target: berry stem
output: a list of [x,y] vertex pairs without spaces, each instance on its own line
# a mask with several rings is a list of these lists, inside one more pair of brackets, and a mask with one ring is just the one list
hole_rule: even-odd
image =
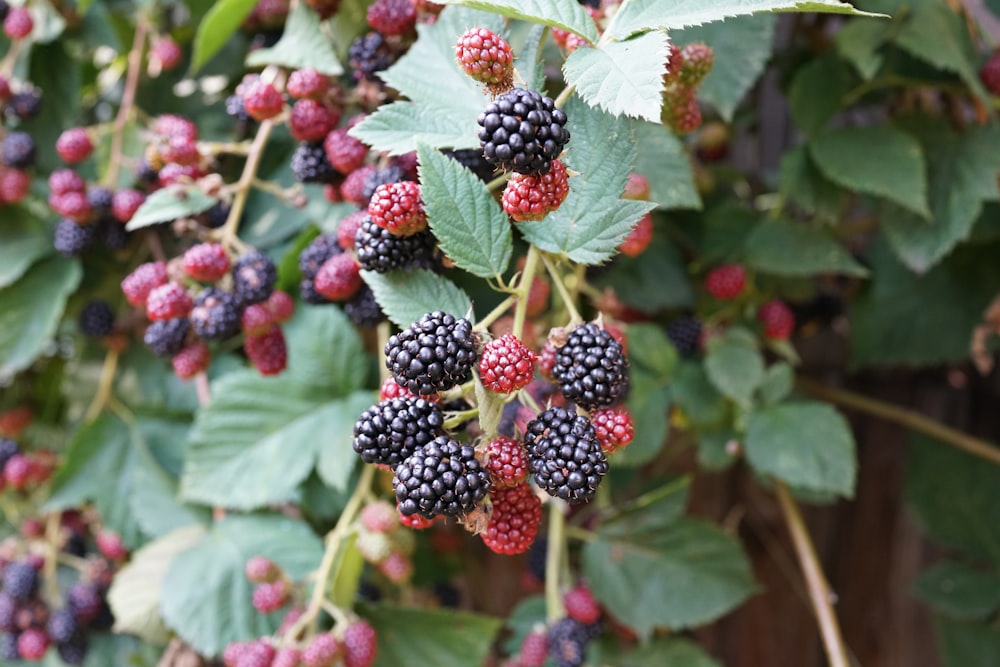
[[456,428],[465,421],[478,417],[480,412],[479,408],[473,408],[471,409],[455,413],[443,423],[443,428],[447,430]]
[[487,189],[491,192],[501,189],[507,182],[512,174],[506,172],[487,183],[486,185]]
[[24,40],[12,40],[8,49],[0,66],[0,76],[9,79],[14,71]]
[[199,406],[204,407],[210,404],[211,400],[211,394],[209,382],[207,375],[203,370],[194,376],[194,383],[197,395]]
[[931,437],[944,443],[1000,466],[1000,449],[997,445],[954,429],[922,415],[912,410],[900,407],[846,390],[829,387],[810,379],[798,377],[795,384],[796,389],[813,397],[818,398],[886,420]]
[[125,83],[120,106],[114,122],[114,130],[112,135],[108,167],[103,179],[103,184],[108,187],[116,187],[123,157],[124,134],[133,110],[142,64],[142,56],[149,30],[148,22],[144,16],[140,16],[137,21],[135,34],[132,46],[127,57],[128,64]]
[[830,666],[835,667],[849,667],[850,663],[837,619],[832,607],[834,596],[825,577],[799,508],[783,481],[775,480],[775,492],[794,544],[795,550],[806,580],[809,595],[817,620]]
[[248,197],[253,185],[267,142],[274,127],[274,119],[269,119],[262,122],[247,153],[247,157],[228,216],[224,225],[219,231],[217,238],[227,249],[233,246]]
[[490,325],[506,313],[509,308],[516,303],[519,297],[515,294],[511,294],[488,314],[476,323],[474,330],[486,331]]
[[84,416],[84,422],[88,423],[95,420],[107,404],[112,392],[113,381],[116,373],[119,356],[118,350],[110,349],[105,357],[97,390]]
[[576,307],[572,296],[567,289],[562,278],[558,273],[548,256],[543,254],[541,258],[570,316],[570,325],[584,322]]
[[550,509],[547,540],[547,549],[545,569],[545,592],[547,620],[552,622],[566,615],[559,586],[560,574],[565,535],[565,525],[564,502],[553,498],[549,503]]
[[[383,321],[377,325],[376,333],[378,346],[376,354],[384,355],[384,351],[388,343],[390,336],[390,325],[388,321]],[[381,382],[387,379],[391,376],[388,368],[384,362],[379,365],[379,378]]]
[[585,542],[589,542],[596,538],[596,534],[593,532],[571,524],[565,526],[566,537],[569,538]]
[[526,258],[525,265],[518,286],[516,294],[517,302],[515,310],[513,326],[513,335],[519,339],[523,339],[523,334],[527,311],[529,292],[537,270],[540,252],[536,246],[530,245]]
[[46,597],[51,605],[59,600],[59,588],[57,578],[57,569],[59,552],[61,516],[59,512],[51,512],[45,520],[45,548],[43,571],[43,577]]

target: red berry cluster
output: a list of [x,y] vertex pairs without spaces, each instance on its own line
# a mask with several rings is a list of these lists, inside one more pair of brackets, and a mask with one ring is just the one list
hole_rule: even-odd
[[[557,46],[568,54],[576,50],[582,46],[589,46],[589,42],[581,36],[575,33],[558,28],[552,28],[552,35]],[[585,8],[597,28],[599,33],[603,32],[603,28],[602,24],[604,16],[603,8],[598,8],[587,6]]]
[[712,48],[702,43],[693,43],[682,48],[672,45],[664,77],[665,90],[662,117],[663,123],[679,134],[689,134],[702,125],[702,114],[696,98],[699,87],[713,66],[714,58]]
[[402,525],[399,514],[394,506],[384,501],[374,501],[365,506],[360,513],[356,546],[367,562],[373,566],[390,582],[397,585],[407,583],[412,576],[414,568],[412,557],[415,545],[411,532],[400,530]]
[[507,183],[502,196],[502,205],[506,213],[517,222],[537,221],[542,219],[549,213],[559,208],[569,193],[568,175],[565,167],[560,160],[553,160],[550,171],[545,174],[529,174],[513,173]]
[[9,437],[0,437],[0,493],[7,491],[22,497],[44,483],[50,478],[56,467],[57,461],[55,454],[49,450],[45,449],[26,451],[14,440]]
[[485,28],[470,28],[460,36],[455,47],[455,55],[462,69],[472,78],[486,84],[491,93],[498,94],[513,88],[513,64],[514,58],[512,48],[502,37]]

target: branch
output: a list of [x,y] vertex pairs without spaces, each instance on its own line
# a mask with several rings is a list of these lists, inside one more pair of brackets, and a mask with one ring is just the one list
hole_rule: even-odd
[[117,182],[123,156],[124,134],[134,105],[142,63],[142,56],[149,27],[145,17],[140,17],[137,21],[133,44],[128,55],[128,66],[125,85],[120,106],[115,121],[111,144],[108,168],[103,180],[104,184],[109,187],[114,187]]
[[545,569],[545,592],[547,621],[553,622],[566,615],[562,600],[559,583],[559,575],[565,536],[565,519],[563,503],[557,499],[549,500],[550,510],[547,538],[547,549]]

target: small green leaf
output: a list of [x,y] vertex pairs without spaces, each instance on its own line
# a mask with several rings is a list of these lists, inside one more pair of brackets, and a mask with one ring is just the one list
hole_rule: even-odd
[[613,664],[617,667],[663,667],[667,665],[671,667],[722,667],[720,663],[710,657],[696,644],[690,640],[679,638],[657,638],[644,645],[640,646],[617,658]]
[[837,33],[835,37],[837,51],[842,58],[851,64],[864,80],[869,81],[874,78],[884,62],[884,56],[879,52],[891,33],[891,23],[875,21],[851,21],[844,25]]
[[485,11],[498,13],[507,17],[539,23],[572,32],[586,39],[591,43],[597,42],[599,35],[594,21],[581,5],[573,0],[441,0],[440,4],[460,5]]
[[783,219],[771,219],[762,222],[750,234],[745,243],[746,263],[762,272],[782,276],[807,276],[826,272],[857,276],[865,276],[868,272],[840,245],[824,231],[816,227]]
[[357,534],[355,533],[344,540],[343,546],[339,549],[332,570],[336,574],[330,583],[328,599],[341,608],[351,608],[356,600],[366,562],[363,556],[356,546]]
[[443,251],[454,261],[455,265],[483,278],[500,277],[506,269],[512,255],[513,245],[510,221],[483,182],[462,164],[423,144],[418,147],[419,173],[421,193],[429,224]]
[[[808,61],[796,71],[788,92],[789,107],[796,125],[805,135],[813,135],[823,130],[827,123],[839,113],[845,97],[857,81],[847,64],[833,55]],[[869,25],[875,22],[855,22],[854,25]]]
[[748,421],[745,442],[747,460],[759,474],[771,476],[808,491],[835,493],[844,497],[853,497],[857,466],[854,439],[846,420],[829,405],[813,402],[798,402],[771,406],[752,413]]
[[293,4],[286,21],[281,38],[274,46],[251,51],[246,60],[248,67],[257,67],[267,65],[279,65],[290,69],[313,68],[322,73],[332,76],[339,76],[344,70],[337,57],[328,38],[323,33],[318,15],[305,2]]
[[194,216],[210,208],[216,204],[217,200],[209,196],[195,184],[184,188],[163,188],[149,195],[133,216],[126,226],[127,231],[132,231],[156,224],[170,222],[179,218]]
[[573,51],[562,66],[567,85],[575,86],[577,91],[588,104],[599,107],[615,116],[625,115],[659,123],[661,113],[664,70],[669,48],[666,34],[654,31],[624,42],[610,42],[597,48],[583,46]]
[[77,261],[54,257],[36,263],[15,282],[0,290],[0,377],[9,376],[29,366],[43,350],[55,333],[69,295],[74,292],[82,277],[82,269]]
[[360,612],[374,627],[378,635],[378,653],[373,667],[465,667],[482,664],[486,658],[494,637],[503,623],[500,619],[476,614],[439,609],[408,608],[385,605],[365,606]]
[[438,148],[470,149],[480,147],[473,117],[467,118],[450,110],[445,111],[407,101],[397,101],[379,107],[351,129],[349,134],[376,150],[386,152],[391,155],[399,155],[415,151],[418,144],[423,143]]
[[961,621],[937,615],[936,622],[942,667],[996,667],[997,657],[1000,653],[1000,630],[993,623]]
[[700,210],[702,206],[701,198],[695,185],[691,161],[681,141],[667,128],[661,125],[633,119],[631,125],[637,150],[634,171],[646,177],[650,184],[650,200],[657,203],[659,208],[668,209],[691,209]]
[[1000,608],[1000,570],[984,571],[959,562],[950,561],[938,564],[922,572],[914,585],[915,594],[934,609],[951,617],[970,619],[986,619]]
[[367,271],[362,271],[362,277],[372,290],[378,302],[389,319],[403,329],[418,320],[426,313],[441,310],[458,317],[467,317],[472,307],[471,301],[466,293],[451,281],[446,278],[427,270],[414,270],[412,271],[396,271],[384,274]]
[[764,380],[764,365],[763,358],[756,345],[739,336],[733,336],[730,329],[721,337],[710,341],[705,361],[705,368],[709,379],[720,392],[743,406],[749,406],[754,392]]
[[728,415],[728,407],[724,397],[709,380],[702,364],[691,361],[682,361],[678,365],[671,388],[672,397],[689,421],[697,427],[706,428],[720,425]]
[[4,212],[4,221],[0,228],[0,288],[6,287],[20,278],[36,261],[52,252],[52,244],[44,227],[24,209],[16,206],[6,206]]
[[216,0],[212,7],[205,15],[203,19],[198,25],[193,44],[192,69],[197,70],[204,66],[223,46],[253,9],[256,4],[256,0]]
[[160,592],[163,619],[182,639],[203,655],[216,656],[228,643],[268,635],[275,631],[280,621],[280,614],[260,614],[252,607],[252,585],[244,574],[245,562],[252,557],[260,554],[274,561],[294,580],[303,579],[319,562],[323,553],[322,542],[304,522],[279,515],[230,515],[215,524],[199,543],[175,556],[167,569]]
[[790,364],[782,361],[774,364],[767,369],[764,379],[760,387],[761,400],[766,405],[773,405],[779,403],[787,397],[794,387],[794,372]]
[[806,212],[813,214],[824,221],[833,221],[837,220],[845,193],[835,184],[825,177],[815,164],[809,152],[806,144],[787,151],[781,159],[780,170],[780,193]]
[[925,218],[932,217],[927,202],[926,166],[923,152],[919,143],[909,135],[891,126],[857,127],[832,130],[816,136],[809,144],[810,152],[817,166],[828,178],[846,188],[886,198]]

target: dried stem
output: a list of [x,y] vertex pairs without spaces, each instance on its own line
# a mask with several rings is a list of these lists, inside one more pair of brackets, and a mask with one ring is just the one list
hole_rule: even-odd
[[109,349],[104,361],[97,390],[84,416],[84,422],[88,423],[96,419],[107,404],[112,392],[113,383],[117,367],[119,356],[118,350],[113,349]]
[[545,594],[547,619],[551,622],[563,617],[565,613],[559,584],[565,536],[565,525],[564,504],[559,500],[554,498],[549,501],[549,518],[547,538],[547,549],[545,571]]
[[108,187],[114,187],[117,183],[123,156],[124,135],[133,109],[141,70],[143,52],[149,31],[149,26],[145,18],[141,16],[137,21],[133,44],[127,57],[128,65],[124,90],[118,112],[115,121],[111,144],[109,164],[103,180],[104,185]]

